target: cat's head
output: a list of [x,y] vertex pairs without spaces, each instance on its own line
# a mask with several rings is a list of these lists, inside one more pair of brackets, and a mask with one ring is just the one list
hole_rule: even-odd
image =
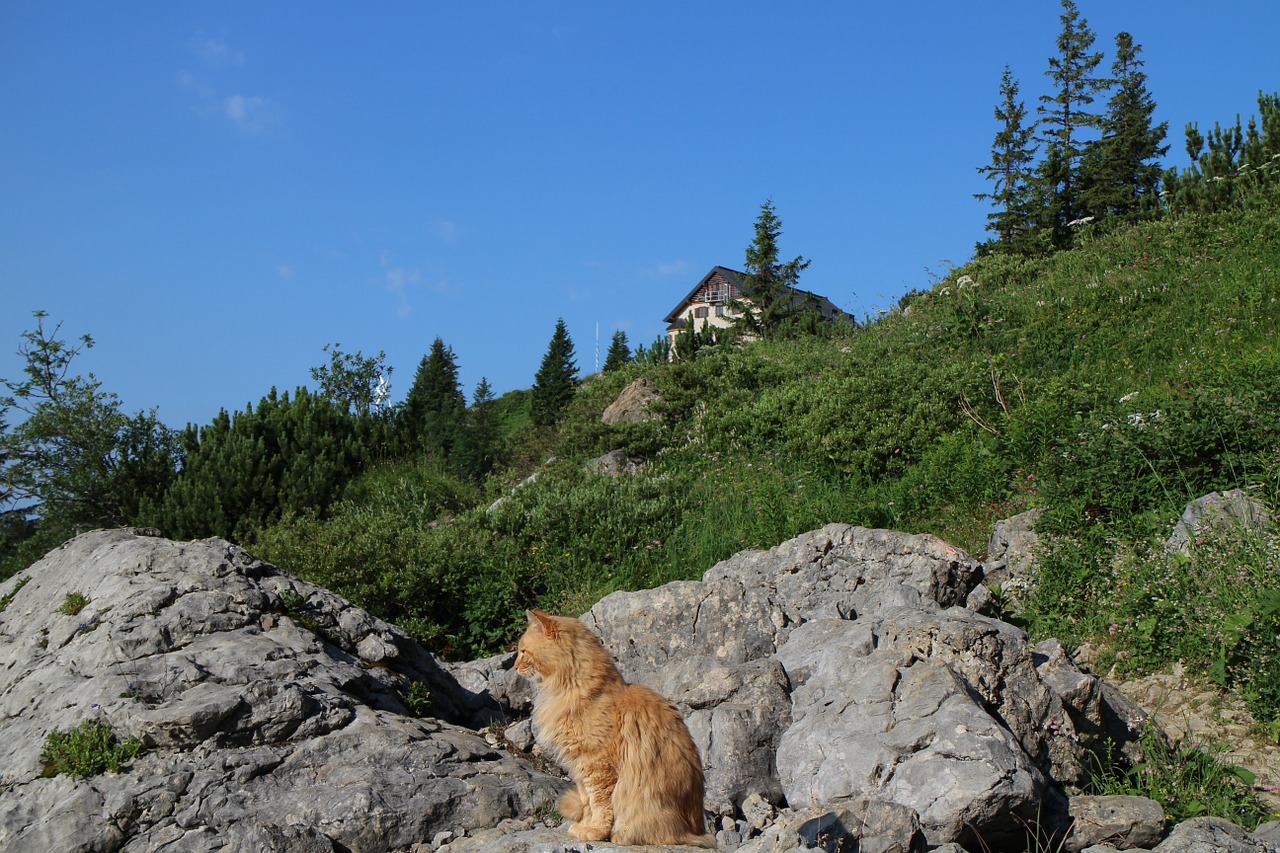
[[515,668],[520,675],[538,682],[564,669],[573,659],[572,647],[577,639],[574,635],[574,623],[578,621],[553,616],[536,609],[526,612],[528,623],[526,630],[519,640]]

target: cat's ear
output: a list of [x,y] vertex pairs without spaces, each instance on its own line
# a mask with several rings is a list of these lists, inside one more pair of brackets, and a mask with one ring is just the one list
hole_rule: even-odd
[[554,638],[558,633],[558,627],[552,617],[541,611],[536,609],[531,611],[526,611],[530,626],[536,628],[548,638]]

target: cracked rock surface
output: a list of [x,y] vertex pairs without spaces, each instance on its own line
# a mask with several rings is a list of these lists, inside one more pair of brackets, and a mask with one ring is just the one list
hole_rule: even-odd
[[[387,850],[408,847],[439,832],[479,829],[553,801],[562,783],[497,750],[466,726],[493,713],[490,700],[465,690],[403,632],[324,590],[293,578],[222,540],[177,543],[116,529],[83,534],[0,587],[5,594],[29,577],[0,616],[0,848],[6,850]],[[85,721],[109,724],[119,738],[136,737],[145,749],[119,773],[104,773],[81,780],[45,775],[41,753],[50,730],[70,730]],[[431,718],[414,717],[404,703],[406,695],[424,696],[429,690]],[[70,593],[89,600],[77,614],[61,613]]]

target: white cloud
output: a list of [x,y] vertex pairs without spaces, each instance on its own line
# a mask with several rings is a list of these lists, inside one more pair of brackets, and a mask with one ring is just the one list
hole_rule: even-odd
[[444,281],[429,281],[419,269],[393,265],[389,253],[383,252],[381,259],[383,269],[383,287],[398,298],[397,315],[402,318],[411,315],[413,307],[411,298],[415,290],[433,291],[439,293],[447,293],[448,287]]
[[459,233],[459,226],[455,222],[447,220],[437,220],[428,226],[428,230],[431,235],[438,238],[447,243],[454,243]]
[[283,280],[292,282],[295,274],[293,269],[291,266],[284,264],[277,265],[277,273]]
[[204,64],[212,68],[227,67],[242,67],[245,63],[245,57],[243,53],[232,49],[225,40],[216,38],[205,38],[201,36],[197,36],[194,42],[194,51]]
[[256,96],[246,96],[237,94],[225,97],[222,102],[222,113],[228,119],[243,133],[256,134],[266,130],[273,122],[273,115],[269,107],[269,102],[264,98]]
[[231,48],[225,40],[197,35],[191,43],[191,51],[200,67],[197,71],[180,70],[174,75],[178,86],[195,95],[197,114],[226,120],[241,133],[247,135],[261,134],[278,124],[278,112],[267,98],[255,95],[224,94],[231,86],[220,80],[232,76],[241,76],[230,72],[245,65],[245,54]]

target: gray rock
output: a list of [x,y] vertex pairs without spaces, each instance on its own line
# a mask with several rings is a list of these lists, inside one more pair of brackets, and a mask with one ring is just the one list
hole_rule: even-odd
[[1149,714],[1125,697],[1116,686],[1099,677],[1081,672],[1058,640],[1050,639],[1037,644],[1034,650],[1034,658],[1038,676],[1060,697],[1083,747],[1096,753],[1115,748],[1124,760],[1135,763],[1141,760],[1140,739]]
[[804,811],[788,822],[794,824],[797,819],[803,820],[794,831],[810,849],[822,849],[828,853],[923,853],[927,846],[918,815],[910,808],[894,802],[857,797],[840,803],[829,810],[810,816],[814,810]]
[[758,793],[752,793],[745,798],[741,805],[741,810],[749,827],[757,831],[761,831],[772,822],[777,813],[777,808]]
[[760,835],[745,842],[737,849],[742,853],[788,853],[811,850],[805,841],[793,828],[780,823],[768,826]]
[[901,612],[886,618],[878,630],[880,646],[891,645],[913,658],[939,662],[950,668],[1004,726],[1016,737],[1021,747],[1045,775],[1062,784],[1079,785],[1086,777],[1088,759],[1060,698],[1040,679],[1025,633],[1009,624],[972,613],[963,608],[954,607],[937,613]]
[[1280,848],[1280,820],[1272,820],[1259,825],[1253,832],[1254,839],[1275,848]]
[[[778,744],[777,765],[788,803],[833,803],[867,793],[915,810],[931,845],[967,838],[975,827],[989,842],[1017,829],[1007,825],[1013,816],[1033,814],[1046,780],[1014,735],[983,709],[975,695],[954,670],[939,661],[921,658],[892,642],[867,654],[859,644],[833,645],[793,694],[794,720]],[[798,641],[805,628],[801,628],[793,635]]]
[[1238,536],[1247,532],[1269,532],[1275,530],[1275,518],[1270,509],[1262,502],[1239,489],[1233,489],[1223,493],[1214,492],[1196,499],[1187,505],[1165,544],[1167,551],[1189,554],[1191,548],[1198,538],[1205,536]]
[[616,477],[624,473],[634,473],[638,467],[622,450],[613,450],[585,463],[587,470],[596,474]]
[[981,567],[964,553],[934,538],[831,524],[765,552],[746,551],[711,568],[700,582],[684,582],[635,593],[616,593],[600,601],[582,620],[603,639],[628,679],[651,685],[680,704],[704,754],[711,811],[736,814],[753,795],[773,804],[834,803],[868,793],[917,811],[930,844],[972,838],[975,830],[988,839],[1023,835],[1017,818],[1032,818],[1048,777],[1069,784],[1084,781],[1085,758],[1066,708],[1039,676],[1024,633],[1007,624],[961,608],[981,577]]
[[1138,796],[1076,796],[1069,801],[1070,830],[1061,849],[1072,853],[1103,843],[1111,844],[1120,849],[1153,848],[1164,836],[1165,824],[1163,807],[1158,802]]
[[984,565],[984,583],[988,585],[999,584],[1007,591],[1017,596],[1025,594],[1030,585],[1030,577],[1036,549],[1040,543],[1040,538],[1035,531],[1035,524],[1043,513],[1043,509],[1036,508],[996,522],[988,544],[987,560]]
[[668,697],[676,697],[683,707],[687,725],[702,756],[707,781],[705,803],[713,813],[727,815],[738,813],[740,804],[753,795],[774,803],[782,801],[782,790],[776,779],[775,756],[779,735],[790,722],[791,705],[786,674],[779,662],[770,658],[729,667],[703,658],[692,658],[648,680],[649,685]]
[[1163,841],[1152,849],[1157,853],[1258,853],[1258,845],[1246,831],[1224,819],[1211,817],[1199,817],[1181,823],[1174,827]]
[[654,403],[661,400],[661,395],[651,381],[641,376],[625,388],[619,395],[602,413],[602,422],[611,425],[626,423],[640,423],[660,416],[650,409]]
[[[552,799],[563,784],[497,752],[473,732],[459,726],[485,707],[483,698],[463,689],[404,633],[316,586],[296,580],[221,540],[178,543],[117,530],[86,532],[22,573],[30,579],[0,616],[0,826],[0,846],[7,850],[91,850],[127,848],[132,851],[397,849],[421,842],[444,830],[490,826]],[[42,776],[41,751],[49,730],[69,730],[85,720],[108,723],[120,737],[138,737],[146,749],[118,774],[104,773],[82,780]],[[400,696],[415,682],[427,684],[436,720],[408,717]],[[68,592],[84,594],[90,603],[75,617],[57,612]]]
[[[634,853],[639,848],[622,846],[609,842],[575,842],[563,826],[552,828],[544,827],[529,828],[516,821],[490,829],[480,830],[446,844],[440,849],[449,853]],[[697,847],[652,845],[640,848],[651,853],[692,853]]]

